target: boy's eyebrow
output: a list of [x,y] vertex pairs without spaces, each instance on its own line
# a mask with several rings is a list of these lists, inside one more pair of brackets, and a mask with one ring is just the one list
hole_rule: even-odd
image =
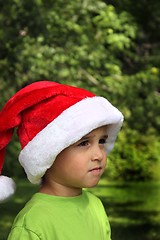
[[103,137],[107,139],[108,137],[108,135],[106,134],[101,137]]
[[[89,139],[87,138],[92,138],[96,135],[92,135],[89,134],[84,136],[78,141]],[[106,134],[102,135],[101,134],[100,138],[104,138],[107,139],[108,137],[108,135]]]
[[107,139],[109,137],[107,136],[109,135],[105,134],[100,137]]

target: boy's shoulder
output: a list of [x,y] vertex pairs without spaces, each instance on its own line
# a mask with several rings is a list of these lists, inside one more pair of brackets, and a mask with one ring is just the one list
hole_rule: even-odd
[[84,192],[86,195],[89,201],[90,206],[91,205],[94,205],[98,207],[103,207],[103,205],[99,197],[95,195],[91,192],[87,190],[84,190]]
[[87,195],[85,196],[87,197],[91,200],[93,201],[97,201],[100,202],[100,198],[99,200],[98,196],[94,195],[93,193],[88,190],[84,189],[86,190],[83,190],[83,194]]

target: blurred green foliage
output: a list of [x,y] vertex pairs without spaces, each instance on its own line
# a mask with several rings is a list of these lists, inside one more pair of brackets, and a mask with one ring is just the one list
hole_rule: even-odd
[[[160,137],[159,135],[160,129],[160,45],[159,40],[160,36],[157,27],[159,24],[160,4],[158,0],[153,1],[148,4],[145,0],[134,3],[130,0],[115,1],[89,0],[66,1],[58,0],[54,1],[34,0],[36,1],[7,0],[1,1],[0,22],[0,105],[2,107],[11,95],[24,86],[29,83],[43,79],[48,79],[59,82],[83,87],[107,98],[122,111],[125,117],[125,121],[114,150],[109,156],[108,177],[113,178],[131,179],[135,180],[153,178],[158,176],[156,169],[159,165],[160,160],[159,153]],[[4,173],[18,176],[23,175],[23,171],[14,159],[16,159],[20,148],[15,138],[15,142],[10,144],[7,150],[7,163],[5,164]]]
[[102,180],[96,188],[92,189],[92,192],[101,198],[105,208],[108,215],[111,226],[112,232],[112,239],[115,240],[121,239],[126,240],[140,240],[144,239],[151,240],[158,240],[160,237],[160,211],[159,198],[160,200],[159,181],[139,182],[124,182],[120,181],[108,182]]

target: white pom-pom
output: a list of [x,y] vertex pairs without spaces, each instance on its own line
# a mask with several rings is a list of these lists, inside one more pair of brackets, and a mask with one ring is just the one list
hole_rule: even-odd
[[0,176],[0,202],[2,202],[6,200],[11,197],[14,193],[16,188],[16,184],[15,183],[11,178],[1,175]]

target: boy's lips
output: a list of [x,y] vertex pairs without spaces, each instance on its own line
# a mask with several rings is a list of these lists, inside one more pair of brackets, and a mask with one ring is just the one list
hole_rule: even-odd
[[90,168],[89,172],[100,172],[102,169],[102,167],[95,167],[91,169]]

